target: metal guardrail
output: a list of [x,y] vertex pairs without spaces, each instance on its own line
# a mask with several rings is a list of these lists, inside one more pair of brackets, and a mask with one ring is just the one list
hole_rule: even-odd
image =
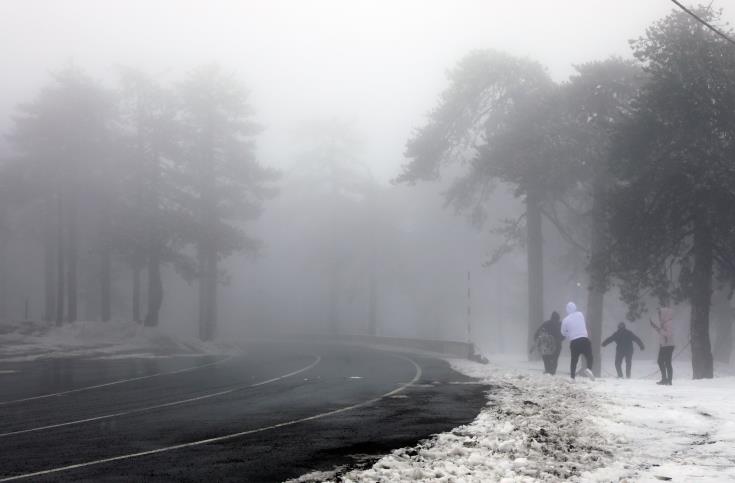
[[439,353],[450,356],[476,360],[477,356],[474,349],[474,345],[468,342],[415,339],[407,338],[374,336],[358,334],[341,334],[335,337],[341,341],[375,344],[381,344],[407,348],[416,349]]

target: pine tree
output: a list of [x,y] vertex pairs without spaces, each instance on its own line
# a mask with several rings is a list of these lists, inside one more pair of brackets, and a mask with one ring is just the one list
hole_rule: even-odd
[[[192,201],[182,185],[182,168],[176,160],[181,154],[179,145],[181,132],[176,120],[177,108],[173,93],[158,84],[141,72],[133,69],[125,69],[121,77],[121,109],[123,116],[124,171],[123,182],[125,188],[121,217],[125,222],[120,224],[117,231],[119,247],[132,271],[133,318],[147,326],[158,326],[164,291],[161,269],[165,263],[170,263],[187,277],[191,262],[184,252],[182,241],[188,226],[193,223],[181,207]],[[145,269],[147,288],[145,317],[142,316],[142,273]]]
[[607,275],[609,263],[608,252],[610,241],[606,206],[608,193],[613,180],[608,171],[616,129],[627,117],[632,109],[631,104],[638,93],[644,76],[639,66],[632,62],[616,58],[576,66],[577,71],[563,87],[565,102],[564,112],[559,121],[566,144],[569,148],[564,167],[559,169],[568,180],[568,185],[553,203],[548,203],[544,212],[568,243],[571,250],[586,257],[584,262],[589,276],[586,317],[595,363],[593,369],[596,375],[600,374],[600,348],[602,331],[603,303],[609,282]]
[[[612,205],[613,270],[622,280],[621,288],[634,316],[642,312],[641,295],[651,293],[663,302],[688,300],[691,305],[690,335],[693,373],[695,379],[713,377],[713,364],[709,332],[709,320],[712,291],[717,279],[732,284],[735,273],[735,214],[733,210],[735,177],[732,163],[735,158],[735,53],[732,46],[686,14],[677,11],[651,26],[645,36],[633,43],[634,53],[642,63],[650,78],[635,103],[635,109],[631,118],[622,128],[618,144],[619,154],[611,159],[610,171],[617,177]],[[718,22],[718,12],[704,8],[698,10],[699,15],[711,22]]]
[[[341,331],[339,309],[342,302],[346,275],[352,263],[356,263],[360,257],[355,252],[355,245],[350,239],[355,229],[349,227],[357,207],[374,187],[374,181],[368,168],[359,160],[360,140],[353,126],[348,122],[337,119],[311,120],[296,129],[296,138],[300,148],[292,174],[292,181],[308,190],[308,199],[302,199],[302,203],[309,204],[316,230],[326,233],[327,241],[314,256],[327,278],[328,292],[326,321],[328,330],[335,334]],[[374,305],[367,310],[375,316]]]
[[[476,51],[465,57],[449,75],[450,85],[440,97],[439,105],[430,113],[427,125],[417,131],[407,145],[406,156],[409,161],[396,181],[412,184],[420,180],[438,179],[443,163],[464,163],[464,172],[447,190],[447,203],[460,210],[473,209],[475,219],[485,219],[485,204],[495,181],[502,181],[514,187],[516,196],[524,198],[528,279],[528,341],[530,346],[535,327],[543,320],[543,259],[542,208],[565,185],[556,170],[565,149],[559,132],[560,102],[559,89],[542,66],[537,63],[493,51]],[[516,236],[518,222],[511,231]]]
[[[15,129],[11,136],[35,181],[43,184],[44,202],[48,215],[46,221],[48,229],[44,230],[47,238],[54,237],[54,243],[46,242],[45,256],[46,288],[56,288],[55,305],[55,319],[57,324],[77,320],[78,284],[79,222],[80,195],[99,179],[92,176],[101,160],[109,158],[109,131],[113,116],[113,101],[110,93],[74,66],[69,66],[55,75],[52,83],[43,90],[34,102],[20,106],[15,119]],[[48,283],[52,265],[55,260],[55,284]],[[47,292],[47,311],[52,298]]]
[[188,207],[192,216],[196,221],[195,229],[190,235],[196,247],[199,294],[199,335],[202,340],[210,340],[216,335],[217,315],[217,289],[220,278],[218,260],[236,251],[258,249],[259,241],[247,236],[239,223],[255,218],[260,214],[262,201],[276,194],[272,184],[278,177],[278,172],[264,167],[255,160],[254,137],[261,129],[252,119],[253,111],[247,101],[247,92],[235,78],[222,72],[217,66],[206,66],[193,71],[179,87],[181,107],[180,121],[183,129],[181,161],[188,175],[186,188],[193,196],[193,203]]

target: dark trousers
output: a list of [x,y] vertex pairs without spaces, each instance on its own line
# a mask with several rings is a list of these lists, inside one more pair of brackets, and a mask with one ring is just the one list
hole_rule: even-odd
[[570,375],[574,380],[576,373],[576,368],[580,354],[584,356],[587,364],[587,368],[592,369],[593,359],[590,340],[586,337],[583,337],[572,340],[570,343],[571,356]]
[[553,354],[542,356],[544,364],[544,372],[549,374],[554,375],[556,372],[558,364],[558,359],[560,354],[559,350]]
[[663,346],[659,348],[658,359],[658,365],[661,372],[662,381],[670,383],[672,382],[673,374],[672,362],[672,358],[674,346]]
[[623,359],[625,359],[626,367],[626,378],[631,378],[632,356],[632,352],[616,351],[615,358],[615,366],[617,373],[618,377],[623,378],[622,365]]

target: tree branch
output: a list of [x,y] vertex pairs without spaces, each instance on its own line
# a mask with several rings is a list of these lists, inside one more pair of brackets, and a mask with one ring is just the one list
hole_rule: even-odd
[[541,207],[541,213],[555,226],[557,230],[566,241],[575,247],[587,254],[589,254],[589,248],[585,246],[576,240],[572,234],[566,229],[560,221],[556,212],[553,208],[551,213]]

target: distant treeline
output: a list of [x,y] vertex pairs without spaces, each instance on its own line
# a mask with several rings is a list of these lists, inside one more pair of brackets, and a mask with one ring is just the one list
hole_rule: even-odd
[[0,244],[8,240],[8,223],[18,211],[37,228],[33,233],[43,241],[44,319],[58,323],[78,320],[79,278],[93,279],[96,319],[111,319],[111,285],[114,261],[126,264],[132,272],[132,318],[149,326],[157,326],[164,293],[161,271],[163,265],[170,265],[187,280],[197,282],[199,289],[199,334],[204,341],[214,337],[217,318],[217,287],[222,274],[217,262],[235,251],[256,250],[260,242],[244,233],[243,222],[259,216],[262,201],[276,194],[275,184],[280,173],[259,164],[254,157],[254,137],[259,131],[245,90],[238,81],[215,66],[199,67],[173,86],[164,86],[136,70],[122,70],[117,86],[103,86],[72,65],[55,74],[51,82],[30,103],[19,106],[9,138],[17,155],[4,161],[0,168]]

